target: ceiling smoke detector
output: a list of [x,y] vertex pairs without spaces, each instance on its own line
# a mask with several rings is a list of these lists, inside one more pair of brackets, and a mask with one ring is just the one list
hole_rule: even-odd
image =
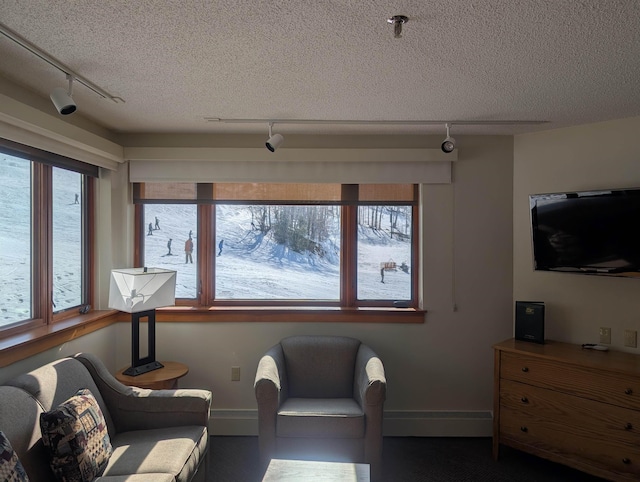
[[409,18],[403,15],[395,15],[387,19],[387,22],[394,25],[394,38],[402,38],[402,25],[408,22]]

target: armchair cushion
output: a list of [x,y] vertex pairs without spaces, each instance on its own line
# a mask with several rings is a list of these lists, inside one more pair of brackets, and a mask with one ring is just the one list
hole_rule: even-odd
[[310,336],[287,337],[281,341],[285,360],[289,391],[288,397],[307,398],[353,398],[353,388],[355,364],[360,341],[352,338],[342,337]]
[[311,399],[307,398],[289,398],[282,405],[278,411],[276,428],[278,437],[322,437],[345,438],[363,438],[365,431],[365,418],[364,413],[358,404],[351,398],[328,399],[324,398]]

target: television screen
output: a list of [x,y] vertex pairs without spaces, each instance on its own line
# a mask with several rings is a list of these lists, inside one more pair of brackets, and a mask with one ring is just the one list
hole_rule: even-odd
[[640,276],[640,189],[620,189],[614,190],[530,195],[530,201],[534,265],[535,270],[564,271],[591,274],[605,274],[619,276]]

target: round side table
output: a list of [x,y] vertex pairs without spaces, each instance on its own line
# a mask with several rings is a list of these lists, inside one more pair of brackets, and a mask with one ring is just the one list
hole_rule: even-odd
[[130,376],[122,374],[129,367],[126,367],[118,371],[115,376],[117,380],[126,385],[131,386],[148,389],[174,389],[178,388],[178,379],[186,375],[189,370],[188,366],[180,362],[163,361],[159,362],[165,367],[136,376]]

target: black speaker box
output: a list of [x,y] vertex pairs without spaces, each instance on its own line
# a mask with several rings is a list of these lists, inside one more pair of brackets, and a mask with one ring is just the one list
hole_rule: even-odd
[[544,326],[545,306],[543,302],[516,301],[515,312],[515,339],[520,340],[544,344]]

